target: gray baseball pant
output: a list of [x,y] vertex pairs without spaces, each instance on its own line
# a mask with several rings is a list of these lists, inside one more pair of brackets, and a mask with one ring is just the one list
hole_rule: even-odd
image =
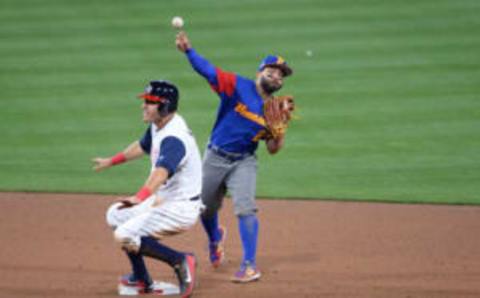
[[225,157],[219,155],[210,149],[207,149],[204,156],[203,165],[203,174],[201,198],[206,208],[202,216],[206,218],[210,218],[221,208],[224,197],[227,191],[231,195],[233,202],[235,215],[242,216],[253,214],[257,211],[255,200],[257,164],[257,159],[255,155],[249,155],[240,160],[233,161]]

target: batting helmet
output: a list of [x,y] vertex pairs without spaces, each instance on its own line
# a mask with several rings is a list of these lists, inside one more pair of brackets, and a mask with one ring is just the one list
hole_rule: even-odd
[[143,99],[146,101],[151,102],[158,103],[158,110],[160,115],[165,115],[173,112],[177,110],[178,106],[179,94],[177,87],[173,84],[167,81],[163,80],[156,80],[154,81],[150,81],[146,87],[144,93],[140,94],[139,98]]

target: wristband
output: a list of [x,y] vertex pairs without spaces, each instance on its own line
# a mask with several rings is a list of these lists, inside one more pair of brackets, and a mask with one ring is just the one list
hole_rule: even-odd
[[136,194],[135,196],[141,201],[143,201],[149,197],[152,194],[150,190],[145,186],[143,186]]
[[123,152],[119,152],[121,153],[118,153],[111,158],[111,164],[114,165],[120,164],[126,162],[126,158]]

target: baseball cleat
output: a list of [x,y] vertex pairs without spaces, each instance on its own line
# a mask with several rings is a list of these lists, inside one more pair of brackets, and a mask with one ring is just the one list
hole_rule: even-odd
[[259,270],[254,266],[247,263],[248,264],[242,264],[239,270],[235,274],[232,278],[231,281],[237,283],[246,283],[259,280],[261,276],[261,274]]
[[180,294],[182,298],[186,298],[191,296],[195,285],[196,277],[196,270],[197,262],[195,256],[192,254],[186,254],[184,260],[179,264],[174,267],[177,278],[179,282]]
[[211,242],[209,245],[209,249],[210,261],[212,265],[214,268],[218,268],[223,261],[225,256],[224,251],[224,245],[226,237],[226,232],[227,234],[226,228],[222,226],[219,227],[220,238],[221,239],[216,242]]

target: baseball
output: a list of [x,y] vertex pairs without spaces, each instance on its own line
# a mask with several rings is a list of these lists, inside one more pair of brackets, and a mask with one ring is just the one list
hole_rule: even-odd
[[181,29],[182,28],[184,24],[184,20],[180,17],[179,16],[175,16],[174,18],[173,16],[171,23],[173,27],[173,28],[177,29]]

